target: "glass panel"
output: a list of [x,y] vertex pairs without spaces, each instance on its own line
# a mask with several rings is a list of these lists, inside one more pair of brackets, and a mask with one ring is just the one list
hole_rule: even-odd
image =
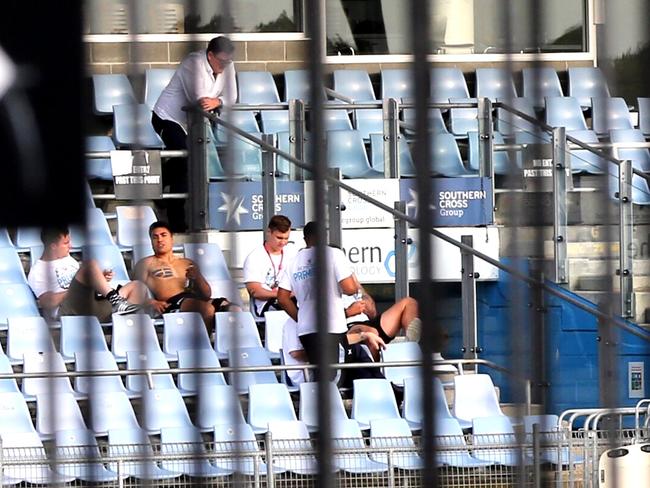
[[224,19],[222,14],[225,0],[85,0],[85,32],[89,34],[123,34],[134,33],[141,34],[242,32],[246,33],[263,32],[297,32],[301,30],[299,0],[239,0],[230,2],[230,19]]
[[[431,3],[431,54],[456,53],[513,52],[586,51],[585,37],[586,13],[584,0],[546,0],[540,3],[541,14],[533,16],[531,10],[532,0],[519,0],[513,3],[502,0],[437,0]],[[327,0],[327,51],[329,55],[378,54],[407,54],[411,53],[410,42],[409,13],[404,0]],[[512,28],[511,41],[506,40],[504,25],[504,8],[511,7]],[[535,40],[536,29],[531,29],[532,20],[539,20],[539,42]]]

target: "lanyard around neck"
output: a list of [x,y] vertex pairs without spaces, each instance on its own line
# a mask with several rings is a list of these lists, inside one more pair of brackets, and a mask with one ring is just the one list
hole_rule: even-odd
[[277,284],[278,280],[278,274],[282,269],[282,268],[284,253],[283,248],[280,253],[281,257],[280,262],[278,266],[277,270],[274,262],[270,252],[269,251],[266,243],[264,243],[264,248],[270,261],[273,268],[274,276],[274,283]]

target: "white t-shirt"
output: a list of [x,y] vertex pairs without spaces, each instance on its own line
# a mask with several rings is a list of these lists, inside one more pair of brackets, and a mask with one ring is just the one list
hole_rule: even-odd
[[[263,245],[256,248],[246,257],[243,266],[243,279],[244,283],[255,282],[261,283],[262,288],[272,291],[274,283],[279,283],[281,275],[291,264],[297,252],[297,246],[288,243],[283,249],[282,254],[272,254],[268,253]],[[259,316],[263,306],[267,300],[263,300],[255,299],[255,306]]]
[[[297,333],[297,324],[290,317],[285,324],[283,329],[282,348],[283,361],[285,365],[301,365],[306,364],[306,362],[297,360],[289,354],[289,353],[304,350]],[[311,372],[308,372],[309,378],[305,379],[305,375],[304,371],[298,370],[287,370],[286,372],[288,377],[294,386],[306,381],[311,381]]]
[[28,275],[28,283],[37,298],[47,292],[52,292],[56,293],[65,291],[69,288],[72,281],[80,266],[78,262],[71,256],[68,256],[50,261],[44,261],[40,259],[32,266]]
[[346,333],[347,325],[339,282],[352,275],[351,267],[346,257],[342,251],[328,246],[326,250],[328,257],[328,272],[316,281],[315,270],[316,248],[312,247],[304,249],[298,252],[291,265],[281,277],[279,286],[284,289],[293,292],[298,304],[298,325],[297,330],[299,336],[316,332],[317,315],[316,311],[318,288],[324,286],[328,294],[328,307],[326,319],[329,333]]
[[183,106],[193,105],[201,98],[207,97],[221,99],[224,107],[235,103],[237,96],[237,90],[234,63],[229,64],[224,71],[215,77],[212,69],[207,59],[206,50],[191,53],[185,57],[177,69],[169,83],[162,91],[155,105],[153,110],[161,119],[174,121],[183,127],[187,134],[187,113],[182,110]]

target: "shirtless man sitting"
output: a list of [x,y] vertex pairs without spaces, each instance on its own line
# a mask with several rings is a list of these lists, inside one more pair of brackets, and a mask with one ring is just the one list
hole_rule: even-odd
[[154,255],[143,258],[136,265],[135,276],[146,285],[154,297],[146,303],[155,314],[182,311],[191,311],[200,313],[205,323],[209,333],[213,330],[214,314],[218,311],[238,310],[240,308],[232,305],[225,297],[211,299],[211,287],[201,273],[198,267],[192,260],[174,255],[173,250],[173,233],[166,222],[156,221],[149,228],[149,233],[153,249]]

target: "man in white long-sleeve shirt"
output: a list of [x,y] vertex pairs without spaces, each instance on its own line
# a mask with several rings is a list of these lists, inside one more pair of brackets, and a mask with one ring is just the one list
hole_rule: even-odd
[[[206,111],[219,111],[224,107],[235,103],[237,96],[235,70],[233,62],[234,46],[227,37],[219,36],[209,41],[206,50],[192,52],[184,58],[168,84],[161,93],[153,109],[152,122],[154,128],[165,144],[166,149],[187,149],[187,138],[188,132],[187,113],[182,110],[183,107],[197,105]],[[187,191],[187,164],[185,159],[173,158],[163,164],[163,186],[169,185],[169,191],[174,193]],[[168,219],[175,232],[183,231],[185,218],[183,199],[167,202]]]

